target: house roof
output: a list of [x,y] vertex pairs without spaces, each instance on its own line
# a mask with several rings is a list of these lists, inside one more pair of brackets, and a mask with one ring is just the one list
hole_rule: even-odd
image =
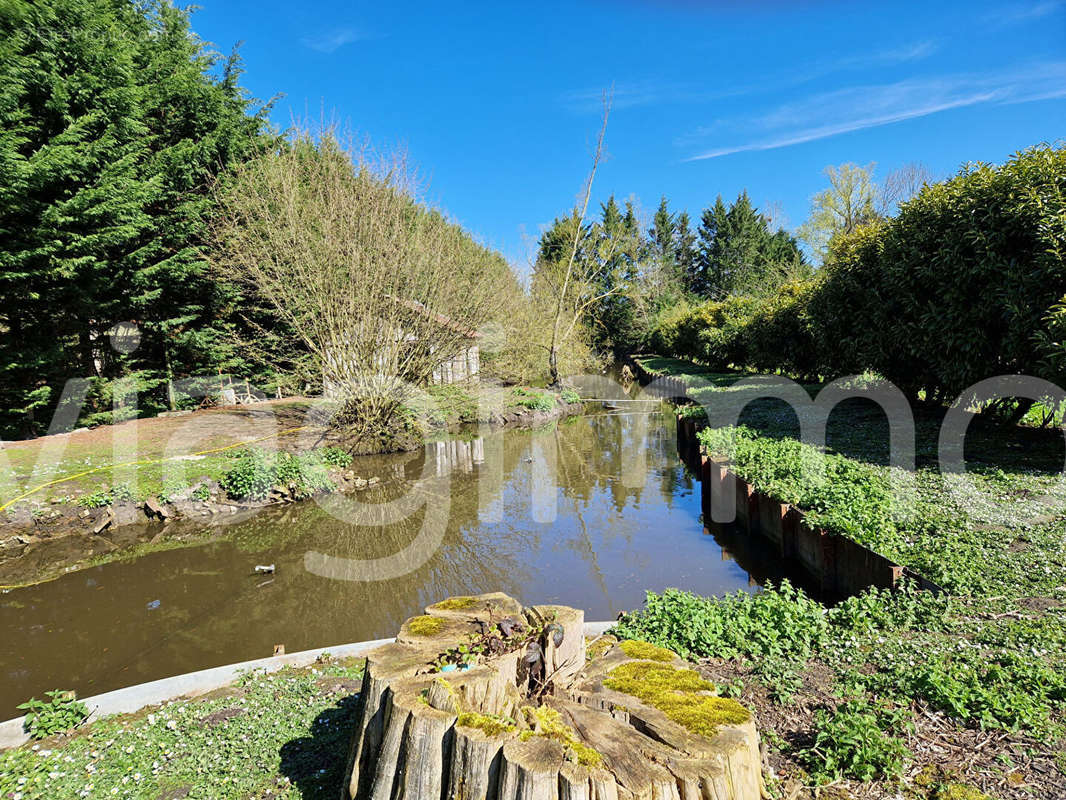
[[427,318],[464,336],[471,339],[479,339],[484,335],[478,331],[467,328],[461,325],[445,315],[430,310],[422,303],[416,300],[397,298],[392,298],[397,302],[421,314]]

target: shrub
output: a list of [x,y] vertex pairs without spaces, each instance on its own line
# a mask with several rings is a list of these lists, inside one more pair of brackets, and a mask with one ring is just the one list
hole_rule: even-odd
[[353,459],[352,455],[343,449],[335,447],[327,447],[316,451],[322,461],[326,466],[338,468],[344,468],[350,465]]
[[275,455],[274,474],[274,484],[287,488],[298,498],[307,497],[319,492],[331,490],[335,488],[329,478],[326,467],[317,452],[298,454],[279,452]]
[[518,406],[531,410],[544,412],[552,410],[555,405],[555,401],[550,393],[517,387],[512,390],[513,403]]
[[672,650],[687,659],[695,657],[725,657],[780,658],[794,662],[806,661],[824,640],[828,629],[825,608],[785,581],[778,586],[768,585],[765,591],[755,594],[739,592],[720,599],[704,598],[676,589],[669,589],[661,594],[648,592],[643,610],[622,615],[612,633],[622,639],[639,639]]
[[44,693],[49,700],[40,700],[33,698],[17,706],[18,709],[26,711],[23,729],[34,739],[39,739],[70,730],[82,723],[89,715],[89,711],[85,704],[77,700],[74,692],[65,690],[54,690]]
[[260,448],[239,449],[234,456],[233,466],[228,469],[219,481],[220,485],[230,497],[237,499],[264,499],[275,484],[272,456]]
[[661,313],[651,341],[660,352],[720,367],[733,366],[785,372],[803,377],[848,375],[871,370],[889,379],[911,397],[950,401],[975,382],[994,375],[1021,373],[1066,383],[1066,304],[1066,147],[1041,145],[1016,154],[1003,165],[969,164],[950,180],[925,186],[894,218],[873,221],[850,234],[835,237],[823,269],[812,282],[786,284],[765,298],[735,297]]
[[127,502],[134,499],[133,492],[127,484],[120,484],[110,488],[102,488],[92,493],[81,496],[78,500],[78,504],[85,508],[92,509],[108,506],[121,502]]
[[903,710],[880,709],[872,710],[869,702],[849,699],[832,712],[820,708],[815,714],[815,739],[813,745],[800,754],[817,780],[825,782],[846,778],[868,781],[885,777],[893,777],[902,773],[909,751],[898,735],[912,726]]
[[297,454],[283,452],[271,453],[258,448],[239,450],[233,457],[234,463],[219,480],[220,485],[232,499],[242,499],[263,500],[274,487],[286,488],[299,498],[310,496],[318,492],[332,490],[334,486],[328,475],[327,465],[330,461],[339,462],[345,459],[336,452],[324,456],[321,451]]

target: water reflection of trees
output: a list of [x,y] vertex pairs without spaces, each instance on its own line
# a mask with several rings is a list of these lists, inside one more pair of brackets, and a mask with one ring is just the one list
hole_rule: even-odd
[[[330,500],[265,509],[251,518],[210,527],[192,521],[174,524],[173,531],[194,531],[199,546],[154,553],[138,559],[69,574],[51,583],[11,593],[0,607],[0,656],[5,678],[3,701],[17,702],[59,684],[91,693],[168,675],[269,654],[274,644],[283,643],[291,650],[391,635],[406,618],[443,596],[498,589],[530,600],[542,592],[540,554],[545,541],[582,569],[567,568],[566,576],[589,583],[589,601],[611,609],[610,594],[618,577],[601,564],[606,546],[620,541],[628,554],[648,551],[639,526],[620,523],[635,507],[674,503],[675,491],[691,479],[677,463],[672,423],[653,416],[586,416],[541,431],[501,431],[484,437],[433,442],[417,454],[359,461],[352,467],[361,475],[380,474],[384,483],[354,495],[365,505],[358,525],[330,514]],[[428,513],[447,507],[447,521],[440,544],[433,553],[415,552],[410,573],[386,580],[335,580],[306,570],[306,553],[361,560],[399,553],[415,541]],[[554,461],[559,517],[548,525],[529,520],[537,458]],[[421,506],[405,518],[385,523],[374,508],[412,492]],[[649,472],[645,481],[623,476],[640,448],[646,449]],[[276,565],[273,576],[254,575],[256,563]]]

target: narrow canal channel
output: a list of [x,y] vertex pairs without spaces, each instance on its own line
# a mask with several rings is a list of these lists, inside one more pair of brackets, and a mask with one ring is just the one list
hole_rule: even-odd
[[[584,608],[588,620],[608,619],[642,604],[645,591],[677,587],[708,595],[747,589],[777,575],[762,557],[737,559],[701,522],[698,483],[677,458],[674,421],[668,409],[576,417],[540,431],[514,429],[429,443],[422,452],[358,459],[353,470],[382,483],[350,498],[338,497],[264,510],[247,519],[172,523],[155,546],[181,545],[66,574],[57,580],[0,595],[0,719],[17,715],[15,704],[52,688],[74,688],[83,696],[203,668],[270,655],[278,643],[290,651],[390,636],[406,618],[445,596],[500,590],[529,603],[561,603]],[[272,574],[256,574],[256,565],[275,566]],[[353,500],[362,504],[360,515],[351,521]]]

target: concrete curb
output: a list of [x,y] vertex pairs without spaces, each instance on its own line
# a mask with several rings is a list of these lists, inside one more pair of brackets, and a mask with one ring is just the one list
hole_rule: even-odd
[[[394,638],[389,638],[320,648],[289,654],[246,661],[157,680],[82,699],[90,710],[93,720],[105,716],[135,712],[145,707],[184,697],[194,697],[226,686],[236,681],[243,672],[259,669],[272,673],[286,666],[300,667],[312,664],[325,652],[336,658],[357,657],[379,646],[392,642]],[[29,737],[23,730],[24,716],[0,723],[0,750],[17,747],[29,741]],[[613,621],[584,623],[584,636],[599,636],[614,625]]]

